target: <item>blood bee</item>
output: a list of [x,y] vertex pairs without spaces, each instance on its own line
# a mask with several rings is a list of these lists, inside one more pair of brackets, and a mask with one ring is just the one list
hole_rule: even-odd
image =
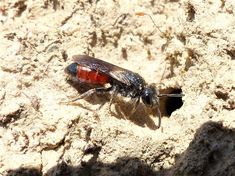
[[[119,94],[125,97],[129,97],[134,100],[134,105],[132,110],[131,115],[135,112],[139,104],[141,99],[144,104],[149,107],[157,109],[159,116],[158,128],[161,124],[161,114],[159,108],[159,97],[182,97],[182,94],[160,94],[158,90],[154,86],[146,84],[144,80],[139,74],[117,66],[99,59],[85,55],[74,55],[73,58],[74,62],[66,67],[65,71],[71,78],[83,83],[100,85],[100,87],[94,88],[89,90],[78,97],[71,102],[73,102],[91,95],[94,93],[100,94],[107,93],[107,92],[111,93],[111,97],[109,107],[110,108],[114,98]],[[105,86],[107,83],[109,86]]]

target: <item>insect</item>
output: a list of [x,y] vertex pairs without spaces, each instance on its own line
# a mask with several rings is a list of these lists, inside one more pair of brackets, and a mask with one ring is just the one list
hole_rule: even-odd
[[99,85],[101,87],[93,88],[82,94],[78,97],[71,101],[72,102],[82,99],[91,95],[94,93],[101,94],[109,92],[111,96],[109,104],[109,108],[111,111],[111,105],[115,97],[119,94],[125,97],[129,97],[134,100],[134,105],[132,110],[130,114],[132,115],[136,110],[139,104],[141,99],[143,103],[147,106],[157,110],[159,119],[158,123],[158,127],[162,126],[161,125],[161,113],[159,109],[159,98],[164,97],[182,97],[182,94],[160,94],[158,90],[152,85],[147,85],[145,81],[139,74],[117,66],[99,59],[85,55],[74,55],[73,58],[74,62],[65,68],[65,72],[74,80],[85,83],[90,85],[93,84]]

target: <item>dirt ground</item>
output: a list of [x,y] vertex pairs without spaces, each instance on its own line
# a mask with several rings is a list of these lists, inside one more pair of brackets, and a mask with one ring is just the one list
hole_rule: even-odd
[[[41,175],[48,176],[86,176],[90,175],[99,176],[146,176],[159,175],[166,176],[177,175],[198,176],[202,175],[213,176],[235,175],[235,21],[235,1],[217,0],[204,1],[200,0],[154,0],[134,1],[128,0],[116,1],[102,0],[98,1],[54,0],[0,0],[0,7],[0,175],[15,176],[37,176]],[[184,97],[171,99],[161,98],[162,125],[160,129],[157,128],[158,118],[141,104],[133,116],[124,118],[132,108],[131,100],[118,96],[111,107],[112,113],[108,110],[110,95],[100,96],[93,96],[84,100],[79,100],[75,105],[68,105],[61,103],[77,96],[79,92],[67,82],[64,68],[72,62],[72,56],[77,54],[84,54],[96,57],[138,73],[150,84],[154,83],[157,89],[164,93],[176,93],[183,92]],[[141,11],[146,15],[136,15]],[[151,18],[155,20],[155,26]]]

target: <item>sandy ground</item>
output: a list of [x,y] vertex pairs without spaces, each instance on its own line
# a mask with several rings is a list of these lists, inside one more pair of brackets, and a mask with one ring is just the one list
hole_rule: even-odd
[[[14,176],[23,175],[36,176],[40,175],[57,176],[76,175],[115,176],[188,175],[192,176],[207,175],[235,175],[235,70],[235,2],[222,0],[215,1],[189,0],[182,1],[178,0],[112,1],[106,0],[94,1],[56,0],[0,0],[0,141],[0,175]],[[132,107],[131,101],[126,98],[118,97],[111,108],[114,113],[110,114],[108,110],[108,103],[110,96],[93,96],[88,99],[79,101],[80,106],[68,105],[60,103],[78,95],[78,91],[67,82],[64,68],[72,62],[71,57],[76,54],[87,54],[107,61],[138,73],[143,76],[147,83],[154,83],[161,92],[169,93],[182,91],[185,95],[182,99],[161,99],[162,123],[161,129],[157,129],[158,118],[145,111],[145,107],[142,103],[132,117],[125,119],[123,115],[128,113]],[[148,15],[138,17],[135,12],[143,12],[152,16],[160,31],[156,28]]]

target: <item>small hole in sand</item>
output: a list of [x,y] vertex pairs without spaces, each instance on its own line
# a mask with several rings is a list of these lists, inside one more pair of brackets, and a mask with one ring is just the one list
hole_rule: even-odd
[[[183,105],[182,97],[164,97],[166,98],[162,98],[160,102],[161,104],[161,108],[160,108],[163,115],[170,117],[173,112],[178,109]],[[182,93],[182,90],[178,88],[177,89],[175,88],[169,88],[167,89],[166,89],[162,91],[161,92],[161,93],[174,94]]]

